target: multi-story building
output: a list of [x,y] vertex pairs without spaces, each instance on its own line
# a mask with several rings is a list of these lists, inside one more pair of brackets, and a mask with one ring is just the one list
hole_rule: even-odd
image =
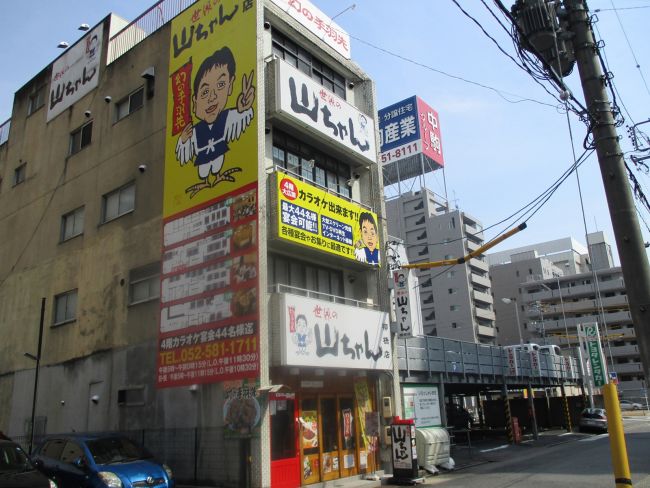
[[[617,373],[620,393],[629,398],[639,397],[644,386],[644,376],[621,268],[613,266],[611,248],[602,232],[588,234],[589,250],[572,239],[561,239],[510,251],[510,261],[506,262],[508,251],[488,256],[498,321],[499,343],[506,345],[522,341],[543,344],[555,344],[564,349],[578,346],[577,325],[587,323],[598,323],[608,370]],[[560,242],[568,245],[563,250]]]
[[[494,343],[496,335],[495,316],[487,263],[483,256],[479,255],[462,264],[446,268],[432,268],[418,272],[423,325],[425,334],[473,342]],[[389,232],[403,239],[407,249],[409,262],[413,264],[459,258],[479,248],[485,242],[481,223],[467,213],[457,209],[451,210],[445,200],[423,186],[419,191],[405,193],[386,202]]]
[[30,432],[36,363],[22,353],[37,354],[41,297],[45,298],[34,433],[130,430],[154,431],[158,448],[175,458],[177,476],[239,486],[296,486],[359,475],[379,467],[381,450],[367,423],[382,399],[395,394],[393,348],[389,331],[383,195],[377,163],[375,89],[372,81],[350,58],[350,37],[309,2],[235,0],[161,1],[128,26],[111,14],[16,92],[10,124],[3,124],[0,139],[0,303],[0,429],[17,438]]

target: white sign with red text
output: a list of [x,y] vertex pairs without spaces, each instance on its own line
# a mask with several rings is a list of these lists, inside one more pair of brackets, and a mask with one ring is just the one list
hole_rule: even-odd
[[350,37],[346,32],[321,11],[310,2],[306,0],[273,0],[274,3],[318,37],[329,46],[347,59],[351,59],[350,44]]
[[291,366],[308,366],[326,368],[338,368],[388,370],[392,369],[391,343],[387,313],[284,293],[281,297],[281,307],[284,312],[281,319],[282,365]]

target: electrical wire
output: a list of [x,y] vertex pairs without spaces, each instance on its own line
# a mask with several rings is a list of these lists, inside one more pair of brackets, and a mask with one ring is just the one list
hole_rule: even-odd
[[[509,103],[514,104],[525,102],[530,102],[545,106],[551,107],[557,110],[557,105],[552,104],[528,97],[526,97],[495,88],[491,86],[449,73],[412,59],[397,53],[393,52],[367,41],[351,35],[351,38],[374,49],[401,60],[452,79],[458,80],[484,89],[490,90]],[[518,99],[513,100],[507,97],[513,97]]]
[[643,82],[647,92],[650,96],[650,90],[640,65],[623,24],[617,9],[616,9],[614,5],[613,0],[609,0],[612,6],[620,26],[625,38],[638,70]]

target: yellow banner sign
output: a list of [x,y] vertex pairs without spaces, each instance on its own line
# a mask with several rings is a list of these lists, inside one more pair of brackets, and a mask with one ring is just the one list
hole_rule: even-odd
[[280,238],[321,250],[326,252],[372,265],[379,266],[380,262],[379,247],[379,233],[376,214],[360,206],[279,171],[277,175],[278,193],[278,234]]
[[165,218],[229,193],[257,180],[257,114],[256,31],[256,1],[200,0],[172,20],[171,36],[165,157],[164,208],[163,214]]

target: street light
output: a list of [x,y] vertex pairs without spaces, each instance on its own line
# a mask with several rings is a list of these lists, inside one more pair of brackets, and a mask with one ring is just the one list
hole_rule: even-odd
[[[567,343],[567,348],[571,347],[570,346],[569,341],[569,336],[564,305],[559,276],[555,276],[556,281],[557,283],[559,296],[560,300],[564,326],[565,330],[565,339]],[[545,284],[540,282],[539,284],[545,288],[552,293],[552,289]],[[564,266],[568,267],[568,263]]]
[[523,340],[520,322],[519,320],[518,309],[517,299],[515,298],[501,298],[502,302],[506,304],[514,303],[515,307],[515,311],[517,328],[518,333],[520,342],[520,344],[523,344]]

